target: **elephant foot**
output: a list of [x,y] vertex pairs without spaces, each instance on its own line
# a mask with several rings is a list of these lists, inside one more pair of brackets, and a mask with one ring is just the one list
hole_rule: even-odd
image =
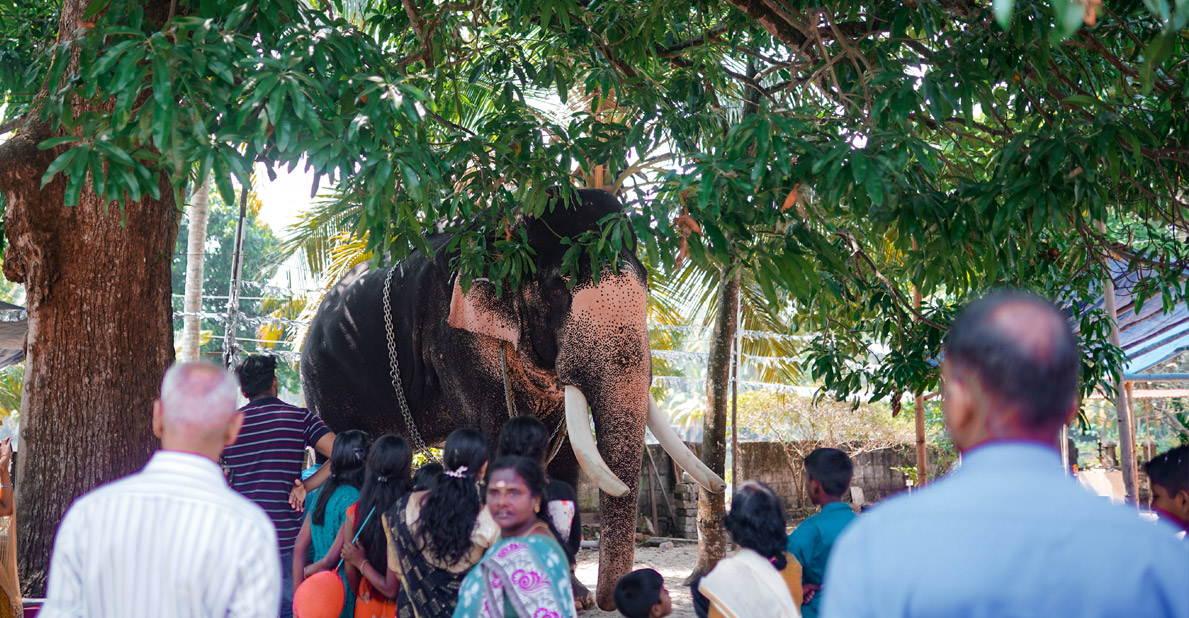
[[575,574],[572,573],[571,581],[575,605],[578,610],[594,609],[595,605],[595,601],[593,596],[589,589],[580,582]]

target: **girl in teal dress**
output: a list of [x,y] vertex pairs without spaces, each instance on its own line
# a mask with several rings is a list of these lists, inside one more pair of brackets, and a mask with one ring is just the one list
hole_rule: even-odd
[[473,568],[463,581],[454,618],[575,618],[577,614],[573,598],[567,554],[556,541],[556,536],[541,513],[544,504],[545,474],[540,462],[519,456],[506,456],[499,459],[489,468],[487,476],[487,508],[501,530],[501,540],[488,551],[481,562]]
[[[328,552],[333,547],[348,508],[359,499],[361,485],[364,479],[365,465],[369,442],[366,432],[351,429],[336,436],[329,462],[331,474],[322,487],[309,493],[306,498],[306,513],[303,524],[295,543],[293,555],[293,568],[294,590],[306,578],[319,571],[334,568],[339,559],[339,555],[329,556]],[[345,606],[340,617],[347,618],[353,616],[355,595],[347,586],[344,568],[340,573],[347,591]]]

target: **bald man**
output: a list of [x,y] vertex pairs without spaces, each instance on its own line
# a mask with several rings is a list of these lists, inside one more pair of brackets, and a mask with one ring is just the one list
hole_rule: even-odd
[[1175,540],[1165,524],[1142,521],[1134,507],[1114,506],[1085,491],[1064,473],[1057,445],[1058,432],[1078,411],[1080,356],[1076,337],[1064,316],[1047,301],[1023,292],[999,291],[973,303],[956,319],[946,339],[946,358],[942,366],[943,409],[948,431],[964,458],[958,471],[908,496],[894,498],[860,516],[838,540],[826,571],[822,613],[826,618],[903,617],[1146,616],[1189,617],[1189,548]]
[[235,441],[244,417],[236,411],[237,381],[227,371],[205,363],[174,364],[167,372],[152,412],[152,426],[162,445],[140,472],[94,490],[75,501],[60,525],[52,557],[46,602],[39,616],[126,618],[215,616],[273,618],[278,614],[281,578],[275,530],[264,510],[228,487],[218,462],[224,447]]

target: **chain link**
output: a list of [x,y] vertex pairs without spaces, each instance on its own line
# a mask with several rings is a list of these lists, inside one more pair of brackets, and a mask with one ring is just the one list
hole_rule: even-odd
[[390,267],[385,279],[383,301],[383,305],[385,325],[392,383],[408,430],[414,453],[428,452],[428,448],[416,427],[407,403],[400,377],[398,354],[396,349],[390,302],[390,285],[395,267]]

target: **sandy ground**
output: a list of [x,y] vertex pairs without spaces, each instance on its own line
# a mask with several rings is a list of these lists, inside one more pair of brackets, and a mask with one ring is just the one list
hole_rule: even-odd
[[[679,544],[669,549],[641,547],[636,547],[634,568],[653,568],[665,578],[666,587],[670,592],[673,603],[674,611],[672,615],[676,618],[694,618],[695,615],[688,587],[683,586],[682,582],[690,573],[695,562],[697,545],[693,544]],[[597,583],[598,549],[582,549],[578,557],[577,578],[593,592]],[[578,612],[581,617],[604,617],[619,616],[618,612],[604,612],[597,609]]]

